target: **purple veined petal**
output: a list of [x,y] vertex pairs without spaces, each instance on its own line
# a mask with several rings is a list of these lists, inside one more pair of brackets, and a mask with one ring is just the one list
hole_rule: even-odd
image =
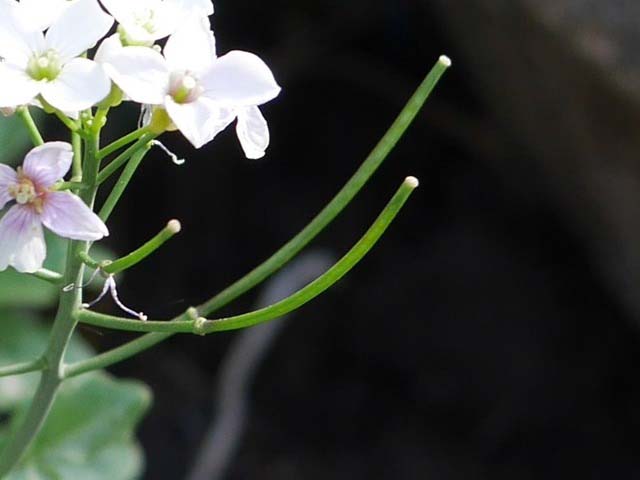
[[268,66],[256,55],[241,51],[232,51],[218,59],[214,64],[200,79],[200,83],[205,89],[204,95],[214,101],[233,106],[249,106],[260,105],[277,97],[281,90]]
[[195,148],[199,148],[212,140],[215,136],[226,128],[235,118],[235,113],[230,109],[218,106],[215,103],[202,98],[190,103],[178,104],[168,95],[165,101],[165,107],[169,116],[176,126],[187,139],[192,143]]
[[56,79],[43,84],[41,93],[45,100],[53,106],[64,112],[74,112],[87,109],[104,99],[109,93],[111,89],[111,81],[100,64],[84,58],[75,58],[65,65]]
[[202,74],[212,67],[216,59],[216,44],[214,35],[210,27],[210,23],[207,18],[195,17],[191,17],[180,26],[169,38],[163,51],[165,57],[170,69],[172,72],[183,71],[189,71],[198,74]]
[[36,52],[41,52],[44,45],[44,36],[41,31],[29,27],[20,13],[20,5],[13,1],[3,0],[0,4],[0,56],[6,61],[21,67],[26,68],[28,62],[31,56]]
[[40,189],[47,189],[64,177],[71,167],[73,155],[71,144],[64,142],[49,142],[34,148],[27,154],[23,163],[23,173]]
[[0,209],[4,208],[7,203],[13,199],[9,192],[9,188],[11,185],[15,185],[18,181],[16,172],[10,167],[4,164],[0,164]]
[[0,271],[4,270],[9,266],[13,266],[18,272],[32,273],[41,268],[46,256],[46,247],[41,222],[39,216],[34,209],[26,205],[14,205],[0,220]]
[[109,235],[109,231],[101,219],[77,196],[69,192],[51,192],[46,195],[41,216],[42,223],[50,230],[62,237],[78,240],[89,241],[95,241]]
[[136,102],[147,104],[158,105],[162,104],[169,88],[170,73],[165,60],[161,54],[149,48],[132,46],[123,48],[109,59],[109,63],[105,67],[108,74],[127,96]]
[[71,60],[96,45],[99,40],[106,35],[113,24],[113,18],[102,10],[96,0],[78,0],[67,7],[64,11],[48,30],[45,39],[46,47],[53,49],[59,53],[63,62]]
[[9,107],[13,107],[30,103],[40,92],[42,84],[34,80],[23,70],[7,62],[0,62],[0,108]]
[[270,142],[270,134],[267,123],[259,108],[255,106],[244,108],[238,111],[238,119],[236,127],[237,135],[247,159],[260,159],[264,156]]

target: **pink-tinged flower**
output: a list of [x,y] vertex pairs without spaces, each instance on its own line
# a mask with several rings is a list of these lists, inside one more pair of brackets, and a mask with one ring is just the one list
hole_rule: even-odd
[[98,240],[109,234],[107,227],[97,215],[74,194],[64,191],[54,191],[53,187],[70,169],[73,155],[71,145],[63,142],[49,142],[30,151],[27,155],[22,166],[15,171],[9,166],[0,164],[0,209],[10,202],[16,202],[0,220],[0,272],[10,266],[21,272],[32,273],[41,268],[46,256],[46,247],[42,225],[60,236],[77,240],[91,241]]

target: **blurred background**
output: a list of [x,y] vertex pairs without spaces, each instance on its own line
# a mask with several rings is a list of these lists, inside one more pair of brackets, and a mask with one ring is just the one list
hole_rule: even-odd
[[[124,254],[152,236],[172,217],[182,220],[184,231],[151,260],[131,270],[119,285],[122,300],[153,317],[166,318],[198,303],[250,270],[298,232],[342,186],[386,129],[441,53],[451,56],[454,64],[404,139],[366,189],[314,245],[338,258],[359,238],[406,175],[416,175],[423,182],[405,210],[370,256],[334,289],[300,310],[273,340],[251,386],[247,428],[224,479],[544,479],[640,477],[638,426],[640,419],[640,209],[640,25],[640,4],[634,0],[351,0],[347,2],[218,0],[213,23],[221,53],[238,48],[258,53],[270,64],[284,92],[263,110],[272,130],[272,145],[265,160],[246,161],[232,129],[198,152],[175,133],[162,140],[188,163],[178,168],[159,149],[150,155],[112,220],[109,247]],[[111,370],[118,376],[138,378],[152,386],[155,404],[138,431],[147,456],[147,478],[157,480],[185,478],[215,413],[214,385],[222,362],[238,332],[202,338],[179,337]],[[120,345],[130,336],[84,327],[82,334],[100,350]],[[129,106],[111,120],[113,138],[134,126],[139,112]],[[258,302],[258,290],[226,309],[225,313],[243,313]],[[101,311],[115,312],[107,301]]]

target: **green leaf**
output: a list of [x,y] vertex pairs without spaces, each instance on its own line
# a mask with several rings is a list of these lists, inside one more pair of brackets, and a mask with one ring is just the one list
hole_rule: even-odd
[[33,480],[59,479],[64,480],[132,480],[140,477],[143,467],[143,457],[133,435],[134,429],[150,405],[151,396],[147,387],[137,382],[115,380],[104,373],[95,373],[65,382],[43,428],[26,457],[16,469],[8,476],[8,480],[28,479]]
[[[6,479],[11,480],[132,480],[140,478],[144,464],[142,452],[134,437],[135,428],[151,403],[150,389],[138,382],[117,380],[101,370],[64,382],[43,428],[23,461]],[[38,357],[45,348],[48,337],[48,329],[33,317],[0,312],[0,365],[31,360]],[[19,422],[35,389],[39,374],[31,374],[0,379],[0,411],[13,411],[14,415],[9,425],[1,425],[0,430],[0,447],[2,447],[10,428]],[[77,335],[71,340],[66,361],[77,361],[92,356],[91,348]]]
[[0,145],[2,145],[2,153],[0,159],[0,163],[10,164],[14,165],[20,163],[26,153],[34,145],[32,145],[26,129],[18,116],[4,117],[0,114]]
[[[32,315],[15,313],[10,313],[0,310],[0,365],[9,365],[14,363],[25,362],[40,357],[46,346],[48,338],[48,330]],[[37,372],[13,377],[0,378],[0,413],[10,411],[31,398],[36,387],[39,375]],[[91,348],[76,335],[70,343],[67,353],[67,358],[70,362],[89,358],[92,354]]]

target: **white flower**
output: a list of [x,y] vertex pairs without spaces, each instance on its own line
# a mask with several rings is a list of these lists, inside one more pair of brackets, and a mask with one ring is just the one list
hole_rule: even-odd
[[134,101],[163,107],[173,123],[195,147],[199,148],[210,141],[236,118],[240,118],[238,134],[249,157],[256,158],[264,154],[269,135],[265,120],[256,107],[275,98],[281,90],[267,65],[256,55],[241,51],[233,51],[219,58],[216,57],[215,41],[207,19],[192,19],[170,37],[164,49],[164,56],[153,49],[133,46],[123,48],[111,57],[105,69],[117,85]]
[[137,44],[152,45],[155,41],[171,35],[189,16],[205,17],[213,14],[214,10],[211,0],[101,0],[104,6],[113,16],[121,26],[120,33],[126,44],[133,45]]
[[31,103],[39,94],[48,103],[62,111],[72,112],[86,109],[103,99],[110,91],[111,83],[99,64],[87,59],[78,57],[96,44],[108,31],[114,20],[101,10],[96,0],[78,0],[67,7],[45,34],[34,27],[28,29],[20,19],[18,3],[0,1],[0,56],[5,60],[0,63],[0,107],[12,107]]
[[63,142],[51,142],[35,148],[28,153],[21,168],[16,171],[4,164],[0,164],[0,209],[12,200],[16,202],[0,220],[0,272],[10,266],[21,272],[34,272],[41,267],[47,254],[42,225],[59,235],[70,239],[90,241],[98,240],[109,234],[108,229],[100,219],[76,196],[68,192],[58,192],[52,190],[53,185],[62,179],[70,168],[73,155],[71,145]]

